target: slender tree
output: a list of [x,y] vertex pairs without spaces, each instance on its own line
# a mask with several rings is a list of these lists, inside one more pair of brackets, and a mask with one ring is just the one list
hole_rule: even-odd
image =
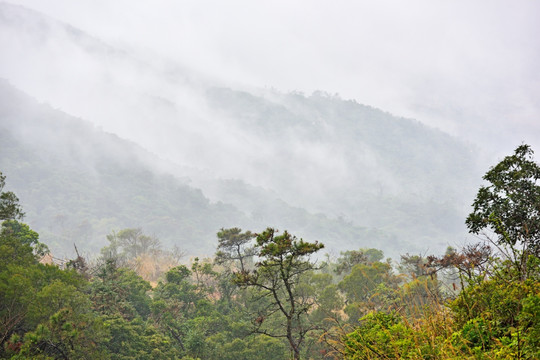
[[[517,148],[512,156],[507,156],[498,164],[490,169],[483,178],[490,184],[481,187],[473,204],[474,210],[467,218],[466,223],[471,233],[478,234],[483,234],[494,244],[498,246],[500,251],[513,261],[523,278],[527,278],[527,262],[530,255],[540,257],[540,167],[533,159],[533,152],[529,145],[522,145]],[[494,236],[489,235],[490,230]]]
[[310,243],[297,238],[286,231],[279,235],[276,229],[268,228],[256,237],[255,252],[258,259],[254,270],[249,270],[243,267],[234,274],[234,281],[242,287],[253,289],[252,295],[260,305],[257,316],[254,320],[255,332],[276,338],[286,338],[295,359],[300,359],[302,345],[308,333],[317,328],[308,321],[308,313],[315,303],[313,294],[308,293],[302,285],[302,277],[316,268],[315,262],[310,261],[309,256],[325,246],[319,242]]

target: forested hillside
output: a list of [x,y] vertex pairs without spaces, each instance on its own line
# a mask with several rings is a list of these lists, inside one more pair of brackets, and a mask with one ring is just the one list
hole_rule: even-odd
[[[396,255],[403,249],[423,251],[427,240],[433,248],[444,249],[447,244],[461,241],[464,231],[465,195],[471,187],[472,163],[470,151],[448,136],[409,120],[396,118],[377,110],[331,97],[316,95],[309,98],[293,94],[257,105],[244,104],[247,100],[226,99],[232,96],[245,98],[254,103],[264,100],[239,92],[214,90],[212,98],[247,109],[253,108],[252,123],[246,123],[249,116],[236,110],[226,117],[254,135],[267,134],[266,146],[284,149],[269,160],[257,162],[245,171],[265,174],[265,187],[249,185],[243,178],[243,168],[238,168],[238,178],[218,179],[204,171],[175,165],[149,153],[135,144],[106,133],[87,122],[41,104],[3,82],[1,87],[0,120],[2,143],[0,165],[27,206],[28,219],[55,251],[71,251],[72,242],[82,243],[82,248],[94,252],[104,244],[106,233],[126,227],[139,227],[161,238],[167,246],[177,245],[191,254],[209,253],[213,234],[221,228],[237,225],[249,228],[262,227],[266,224],[289,229],[303,236],[316,237],[338,251],[376,241],[390,254]],[[286,113],[280,115],[285,123],[275,128],[277,110]],[[297,158],[287,155],[290,147],[299,149]],[[293,102],[289,111],[278,103],[286,100]],[[321,164],[310,163],[310,155],[320,157]],[[320,151],[333,151],[322,157]],[[317,106],[332,114],[328,117]],[[310,109],[315,113],[302,115]]]
[[21,221],[25,212],[16,195],[6,187],[5,176],[0,172],[0,325],[0,358],[23,359],[214,359],[219,360],[322,359],[537,359],[540,355],[540,254],[539,233],[540,166],[534,160],[530,146],[523,145],[487,172],[466,222],[469,231],[484,241],[457,249],[449,247],[443,255],[402,255],[399,264],[384,258],[384,252],[374,248],[351,249],[317,262],[312,256],[326,249],[324,243],[301,239],[288,232],[267,228],[255,233],[237,228],[223,229],[216,234],[216,255],[206,259],[195,258],[188,264],[180,264],[173,254],[161,248],[159,240],[136,229],[125,229],[108,237],[108,245],[102,249],[100,258],[90,263],[81,255],[60,263],[51,256],[38,234]]
[[[263,161],[254,154],[248,171],[265,174],[264,179],[253,179],[275,190],[288,202],[334,216],[340,216],[356,224],[381,228],[408,242],[418,244],[425,240],[432,242],[462,236],[464,229],[462,220],[478,182],[478,160],[474,148],[443,132],[426,126],[416,121],[398,117],[356,102],[320,92],[307,96],[302,94],[262,91],[257,94],[223,88],[214,88],[207,92],[208,104],[235,127],[244,129],[255,137],[260,139],[263,156],[267,152],[272,154],[272,161]],[[228,189],[224,189],[219,196],[227,196]],[[418,227],[412,224],[423,223]]]
[[102,131],[88,122],[75,118],[35,101],[2,81],[0,108],[1,147],[0,168],[9,176],[8,181],[26,204],[27,219],[59,257],[73,252],[73,243],[93,255],[106,243],[106,235],[115,230],[130,227],[141,227],[146,232],[158,236],[167,247],[176,246],[191,255],[213,253],[213,236],[220,228],[234,226],[261,227],[264,222],[293,229],[302,234],[317,236],[339,249],[351,244],[362,244],[374,239],[389,244],[390,236],[337,220],[332,220],[323,214],[313,215],[303,209],[289,206],[276,195],[246,185],[240,181],[222,181],[225,187],[234,184],[243,197],[251,197],[252,206],[239,207],[220,202],[210,202],[200,190],[192,186],[188,178],[169,175],[161,170],[167,165],[177,172],[190,173],[163,161],[134,144]]

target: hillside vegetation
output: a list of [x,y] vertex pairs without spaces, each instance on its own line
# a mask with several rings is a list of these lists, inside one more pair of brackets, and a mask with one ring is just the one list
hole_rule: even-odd
[[[0,174],[0,295],[0,358],[27,359],[265,359],[535,359],[540,356],[540,259],[538,206],[540,197],[540,165],[534,162],[530,147],[523,145],[485,174],[486,185],[480,188],[466,222],[470,232],[485,236],[484,242],[457,249],[450,248],[441,256],[402,255],[397,268],[378,249],[368,248],[345,251],[338,257],[316,262],[311,256],[325,249],[323,243],[301,239],[288,232],[270,228],[254,233],[236,228],[218,231],[214,258],[193,259],[188,266],[175,262],[175,255],[161,249],[160,240],[135,229],[125,229],[107,237],[108,243],[97,262],[90,264],[81,256],[57,265],[36,232],[20,221],[24,215],[16,195],[5,187],[5,177]],[[169,268],[159,268],[166,258]]]
[[[2,144],[0,164],[11,186],[25,203],[27,218],[57,255],[71,253],[75,242],[81,250],[94,254],[106,243],[106,235],[112,231],[130,227],[139,227],[159,237],[167,247],[177,246],[190,255],[212,254],[214,234],[221,228],[234,226],[259,227],[268,222],[280,227],[293,229],[300,233],[319,237],[339,248],[351,243],[379,239],[382,243],[390,241],[388,235],[337,220],[333,220],[322,214],[314,215],[303,209],[289,206],[276,195],[247,185],[240,181],[218,181],[219,187],[233,186],[245,197],[251,196],[252,207],[209,201],[201,191],[190,184],[189,178],[170,175],[159,169],[165,166],[174,167],[136,145],[100,130],[87,122],[40,104],[3,82],[1,87],[0,120],[0,135]],[[254,191],[264,194],[252,196]]]

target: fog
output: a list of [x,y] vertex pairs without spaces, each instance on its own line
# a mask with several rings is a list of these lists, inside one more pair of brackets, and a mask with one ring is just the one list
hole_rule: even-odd
[[[160,168],[184,177],[213,201],[225,200],[245,211],[255,211],[260,204],[230,195],[228,185],[216,184],[216,179],[239,179],[270,198],[284,199],[288,204],[366,226],[396,229],[411,223],[402,216],[423,216],[433,227],[444,227],[431,210],[452,211],[450,223],[461,224],[483,172],[523,141],[540,150],[540,75],[536,68],[540,60],[539,27],[540,4],[532,1],[514,2],[510,8],[504,1],[434,3],[430,1],[329,2],[315,1],[256,3],[245,1],[76,1],[23,0],[0,3],[0,77],[39,101],[135,143],[161,158]],[[354,125],[369,114],[374,124],[363,124],[376,133],[363,135]],[[351,125],[350,133],[338,127]],[[92,155],[92,147],[80,151]],[[471,158],[480,160],[473,169]],[[409,238],[419,237],[413,230]]]
[[[77,27],[118,48],[132,51],[157,66],[164,63],[184,66],[215,81],[251,87],[269,87],[284,91],[302,91],[309,94],[315,90],[323,90],[401,115],[411,117],[463,137],[488,149],[495,157],[505,154],[522,140],[539,146],[540,128],[538,124],[540,80],[536,66],[540,59],[540,45],[538,41],[540,5],[534,1],[516,1],[510,7],[506,1],[456,1],[441,4],[430,1],[335,2],[313,1],[286,2],[280,1],[264,4],[241,1],[226,2],[206,1],[62,1],[25,0],[13,2],[35,9]],[[91,75],[92,68],[85,66],[81,71]],[[35,79],[36,87],[48,79]]]

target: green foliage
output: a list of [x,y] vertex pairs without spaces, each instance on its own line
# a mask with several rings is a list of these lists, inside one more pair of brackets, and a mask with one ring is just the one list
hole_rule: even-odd
[[345,276],[343,280],[339,284],[339,289],[344,292],[347,298],[354,302],[361,302],[368,301],[380,284],[387,284],[390,286],[397,284],[397,278],[394,277],[391,265],[387,263],[375,262],[370,264],[361,264],[355,265],[349,275]]
[[21,219],[25,216],[19,203],[19,198],[12,192],[6,192],[2,191],[5,185],[5,176],[0,171],[0,221],[4,220],[13,219]]
[[[79,358],[108,359],[104,350],[100,345],[106,340],[106,334],[102,326],[101,321],[88,312],[89,307],[84,308],[85,311],[80,312],[80,308],[76,310],[70,307],[65,307],[50,316],[49,320],[38,325],[35,330],[25,334],[20,345],[20,350],[14,359],[36,359],[47,358],[62,359]],[[18,342],[17,337],[12,337],[10,343],[14,344]]]
[[24,333],[33,329],[41,323],[46,321],[55,313],[66,308],[79,313],[84,309],[90,309],[85,295],[81,292],[83,285],[82,279],[74,272],[61,270],[54,266],[43,265],[38,262],[38,256],[47,248],[38,241],[38,234],[25,225],[14,220],[7,220],[2,223],[2,229],[0,233],[0,356],[3,352],[4,346],[12,336],[21,337]]
[[368,261],[367,257],[362,250],[358,251],[354,250],[350,250],[352,251],[341,252],[341,256],[337,259],[337,264],[334,270],[339,276],[343,273],[347,273],[351,271],[352,267],[358,264],[365,263]]
[[179,351],[169,337],[162,333],[152,326],[144,322],[139,318],[130,321],[120,316],[106,316],[104,319],[104,326],[109,334],[108,340],[104,344],[107,352],[110,356],[110,359],[118,360],[139,359],[149,360],[168,359],[179,359],[181,356]]
[[106,237],[109,242],[109,246],[102,248],[102,254],[105,259],[116,259],[116,261],[127,262],[132,260],[144,254],[154,251],[158,251],[161,246],[159,239],[149,236],[143,234],[142,229],[138,228],[135,229],[132,228],[128,229],[123,229],[117,233],[114,232]]
[[439,289],[439,282],[436,278],[432,278],[428,276],[414,279],[404,284],[395,292],[392,304],[392,308],[399,308],[401,312],[409,317],[420,317],[424,316],[426,310],[432,308],[438,308],[443,301],[441,293]]
[[198,301],[204,298],[204,294],[201,294],[196,285],[192,283],[190,277],[192,273],[186,266],[181,265],[168,271],[165,276],[167,281],[166,283],[160,282],[154,290],[154,299],[169,302],[169,306],[174,307],[183,316],[190,316],[196,311],[195,306]]
[[47,246],[38,241],[39,235],[34,231],[30,229],[28,225],[12,220],[7,220],[2,223],[0,231],[0,268],[4,265],[11,263],[25,264],[36,263],[38,258],[48,252]]
[[170,337],[172,342],[185,354],[198,358],[205,348],[204,341],[205,336],[200,326],[198,330],[194,329],[195,324],[189,321],[197,317],[197,314],[203,305],[200,301],[204,299],[205,294],[200,292],[196,285],[191,282],[191,272],[185,265],[181,265],[169,270],[165,275],[166,282],[159,282],[154,291],[152,306],[152,319],[160,329]]
[[408,358],[412,353],[416,351],[416,347],[413,341],[412,330],[403,324],[399,316],[392,313],[387,314],[382,312],[376,312],[367,315],[360,319],[360,326],[353,332],[347,335],[344,340],[344,351],[345,359],[355,359]]
[[246,266],[243,262],[254,255],[254,248],[250,246],[250,243],[256,235],[249,231],[242,233],[241,229],[237,228],[225,229],[222,228],[217,234],[218,240],[218,250],[216,254],[216,263],[233,262],[238,262],[241,269]]
[[471,285],[464,289],[450,305],[460,334],[459,339],[463,339],[462,343],[467,347],[484,351],[488,350],[494,353],[504,350],[510,351],[517,358],[527,358],[527,353],[534,353],[536,348],[537,322],[537,316],[535,304],[540,293],[540,282],[536,279],[519,280],[519,274],[516,274],[512,265],[507,262],[497,264],[496,273],[492,278]]
[[[488,237],[499,249],[499,257],[486,245],[468,245],[461,251],[449,250],[442,258],[402,255],[401,271],[411,274],[411,280],[401,286],[397,292],[399,313],[387,314],[381,310],[363,317],[355,330],[345,335],[342,342],[344,358],[357,359],[382,358],[419,358],[514,359],[534,359],[539,357],[540,261],[538,250],[540,187],[537,183],[540,178],[540,167],[532,161],[532,151],[528,145],[522,145],[516,149],[515,154],[506,158],[488,172],[484,178],[491,185],[481,187],[474,203],[474,211],[467,219],[467,225],[472,233],[476,234],[490,230],[496,235],[496,239]],[[454,300],[445,305],[440,296],[437,272],[452,269],[459,278],[462,288]],[[410,312],[405,304],[412,304],[421,311]],[[345,285],[346,276],[341,286]]]
[[307,275],[306,283],[310,286],[308,293],[314,294],[316,302],[316,306],[310,315],[310,320],[315,323],[323,324],[327,321],[333,322],[331,321],[339,316],[338,313],[344,307],[344,298],[338,290],[337,285],[333,283],[332,275],[313,272]]
[[524,298],[521,303],[522,305],[522,310],[519,316],[519,320],[523,329],[525,329],[523,343],[524,341],[524,350],[523,350],[525,357],[532,358],[540,358],[540,293],[535,294],[531,294]]
[[286,346],[281,341],[261,335],[257,335],[244,340],[244,339],[237,338],[225,344],[220,348],[219,353],[221,354],[219,358],[221,360],[256,360],[279,359],[284,359],[288,358],[288,351]]
[[97,358],[101,358],[98,344],[102,336],[94,315],[91,310],[91,303],[85,291],[86,287],[85,279],[73,270],[62,270],[55,266],[39,264],[37,255],[43,252],[44,246],[38,242],[38,234],[30,229],[26,224],[19,223],[14,220],[7,220],[2,225],[0,236],[0,250],[2,258],[0,264],[0,357],[5,357],[10,354],[22,359],[57,358],[81,357],[81,354],[95,354]]
[[314,264],[310,262],[308,257],[325,246],[317,242],[313,243],[306,242],[293,236],[286,231],[279,235],[276,230],[269,228],[257,236],[255,248],[258,260],[253,271],[243,268],[236,272],[234,280],[239,286],[254,289],[253,297],[260,300],[263,307],[258,307],[258,316],[254,319],[255,331],[269,336],[286,338],[295,359],[299,359],[301,348],[307,334],[316,328],[307,321],[310,309],[314,306],[314,294],[310,293],[303,284],[303,276],[315,268]]
[[344,273],[349,273],[354,266],[360,264],[370,264],[376,262],[380,262],[384,257],[384,253],[380,250],[371,248],[371,249],[348,250],[340,253],[341,255],[338,259],[334,270],[338,276]]
[[126,319],[131,320],[137,317],[146,318],[150,313],[150,305],[151,299],[148,293],[151,288],[150,284],[143,279],[130,269],[123,268],[119,268],[113,260],[107,260],[105,263],[98,267],[96,275],[91,281],[90,294],[94,308],[99,314],[113,316],[120,316]]
[[[286,232],[280,233],[270,227],[258,235],[235,228],[218,232],[218,251],[215,259],[193,259],[191,264],[174,266],[163,275],[154,287],[131,269],[129,260],[158,249],[159,244],[136,229],[128,229],[111,235],[104,260],[82,275],[73,264],[64,269],[37,261],[47,249],[38,241],[39,236],[26,225],[12,219],[2,223],[0,242],[0,358],[27,359],[256,359],[276,358],[415,359],[532,359],[540,357],[540,258],[534,253],[534,240],[517,240],[498,244],[516,251],[517,257],[498,257],[482,246],[469,246],[459,251],[450,248],[443,257],[404,255],[399,268],[404,274],[396,275],[390,261],[382,262],[383,253],[375,249],[347,251],[334,263],[328,260],[323,271],[309,258],[323,248],[323,244],[306,242]],[[441,289],[446,280],[444,274],[456,276],[461,286],[446,300]],[[515,249],[516,244],[528,245],[521,251]],[[500,221],[491,225],[508,226]],[[505,230],[500,233],[507,237],[511,233]]]
[[502,161],[487,172],[484,178],[491,185],[481,187],[473,204],[474,210],[467,218],[466,223],[470,231],[475,234],[488,229],[494,232],[496,236],[495,242],[502,247],[509,248],[509,256],[522,273],[522,276],[526,276],[526,262],[529,255],[540,256],[540,198],[540,167],[533,159],[533,152],[529,145],[521,145],[515,150],[514,155],[505,157]]

